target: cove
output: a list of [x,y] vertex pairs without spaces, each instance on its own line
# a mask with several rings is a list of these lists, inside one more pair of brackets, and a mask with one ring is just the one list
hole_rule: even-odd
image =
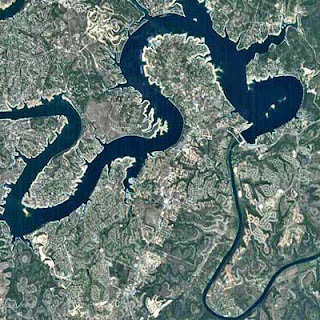
[[[241,116],[253,125],[243,133],[244,138],[251,143],[261,134],[272,131],[295,117],[303,99],[303,89],[299,80],[290,76],[282,76],[254,83],[249,87],[247,83],[246,67],[256,54],[267,52],[271,43],[280,44],[285,38],[286,26],[278,36],[270,36],[261,44],[254,44],[247,50],[238,51],[235,44],[226,36],[222,37],[212,29],[212,22],[204,5],[194,0],[184,0],[183,4],[185,16],[173,14],[151,17],[146,14],[142,25],[130,35],[124,47],[118,64],[127,82],[119,87],[131,86],[140,92],[143,98],[150,101],[150,105],[155,111],[155,118],[159,117],[167,121],[169,130],[167,134],[150,139],[137,136],[125,136],[103,145],[103,151],[89,164],[86,172],[74,195],[64,202],[52,208],[36,209],[28,209],[30,216],[26,217],[23,212],[22,199],[39,172],[47,165],[51,158],[71,148],[81,136],[81,117],[71,104],[58,95],[51,101],[42,100],[42,106],[0,113],[0,119],[18,119],[59,115],[65,115],[68,119],[68,123],[54,142],[46,148],[44,152],[32,159],[24,159],[27,165],[16,184],[12,185],[4,207],[4,215],[0,218],[6,220],[14,237],[20,237],[38,229],[46,223],[64,218],[88,201],[105,166],[110,166],[113,160],[126,156],[136,157],[136,163],[128,172],[125,186],[129,187],[128,181],[129,177],[136,177],[145,161],[147,155],[155,151],[164,151],[176,144],[183,134],[183,117],[175,105],[167,98],[162,95],[160,89],[155,85],[150,85],[147,78],[141,71],[141,54],[144,47],[148,45],[148,39],[159,34],[172,33],[186,33],[191,36],[204,38],[210,50],[213,64],[222,70],[218,79],[226,97]],[[230,259],[242,236],[243,221],[239,212],[239,230],[233,246],[224,258],[204,291],[203,302],[208,311],[219,318],[225,319],[225,317],[217,315],[206,304],[207,292],[226,262]],[[232,181],[234,195],[236,189]],[[134,5],[139,6],[137,2],[133,0]]]
[[[256,53],[262,53],[267,51],[271,43],[280,43],[285,37],[285,28],[278,37],[270,36],[261,44],[255,44],[247,50],[238,51],[235,43],[226,37],[222,37],[213,31],[211,19],[203,5],[194,0],[184,1],[186,17],[174,14],[170,14],[156,17],[149,17],[128,39],[122,52],[119,65],[127,81],[122,87],[132,86],[141,93],[143,98],[150,101],[150,107],[154,108],[156,116],[168,121],[169,133],[150,139],[134,136],[126,136],[105,145],[103,150],[89,166],[74,195],[70,197],[67,201],[52,208],[35,209],[28,209],[31,215],[25,218],[21,201],[24,195],[29,189],[37,174],[42,170],[52,157],[68,149],[78,140],[81,130],[81,120],[79,115],[70,104],[58,96],[51,102],[43,101],[43,105],[35,108],[26,108],[0,114],[0,119],[16,119],[54,115],[65,115],[68,119],[68,123],[54,143],[48,146],[42,154],[33,159],[25,159],[27,165],[16,184],[12,185],[12,189],[6,200],[5,209],[3,217],[8,223],[14,236],[22,236],[35,230],[47,222],[58,220],[68,215],[82,205],[86,204],[98,181],[103,168],[117,158],[127,156],[136,157],[136,162],[133,167],[129,169],[125,185],[129,187],[128,181],[129,177],[136,177],[145,161],[147,155],[155,151],[164,151],[178,142],[183,132],[183,117],[175,105],[168,99],[162,95],[160,89],[155,85],[150,85],[147,78],[141,71],[141,53],[150,38],[159,34],[172,33],[187,33],[192,36],[203,37],[211,52],[213,63],[224,71],[219,76],[219,80],[226,96],[234,107],[244,118],[253,123],[253,126],[244,133],[247,141],[252,142],[258,135],[275,129],[295,116],[302,99],[302,86],[296,78],[290,77],[280,77],[256,83],[249,89],[246,82],[246,66]],[[270,113],[269,119],[265,119],[265,113],[270,107],[272,103],[276,106]]]
[[[290,76],[281,76],[263,81],[253,83],[249,88],[247,84],[246,67],[256,54],[266,53],[271,44],[280,44],[284,39],[287,26],[283,26],[281,33],[277,36],[268,36],[264,42],[254,44],[247,50],[237,51],[237,43],[232,42],[228,37],[222,37],[212,29],[212,22],[204,5],[192,0],[181,1],[186,17],[172,14],[151,18],[134,33],[129,38],[122,53],[120,67],[127,81],[127,85],[131,85],[141,92],[144,98],[149,99],[153,92],[158,90],[154,86],[150,86],[144,75],[140,73],[141,59],[141,54],[144,46],[148,46],[148,39],[160,34],[171,33],[186,33],[191,36],[204,38],[206,44],[210,50],[213,64],[222,70],[218,75],[220,84],[226,97],[238,113],[252,125],[243,135],[247,142],[254,143],[257,136],[267,132],[271,132],[295,117],[302,102],[303,90],[301,83],[297,78]],[[162,100],[155,104],[159,116],[165,118],[166,114],[163,113]]]
[[23,212],[24,207],[21,202],[24,195],[29,189],[36,176],[44,167],[52,157],[70,148],[79,138],[81,131],[81,120],[80,116],[72,106],[60,96],[56,96],[54,100],[50,102],[43,100],[43,105],[29,109],[25,108],[6,113],[0,113],[0,118],[20,119],[31,117],[39,117],[50,116],[59,114],[64,115],[68,118],[68,123],[54,142],[46,148],[46,150],[37,157],[32,159],[23,158],[27,165],[17,183],[11,186],[12,189],[7,198],[4,206],[5,210],[2,219],[6,220],[10,227],[12,233],[15,237],[30,233],[49,221],[55,221],[67,216],[83,204],[86,204],[100,177],[102,171],[106,165],[110,165],[113,160],[127,156],[136,157],[137,165],[127,173],[130,177],[136,175],[146,159],[148,153],[159,150],[165,150],[175,143],[181,135],[183,122],[181,115],[178,110],[173,105],[168,118],[172,127],[175,123],[175,128],[170,135],[157,136],[157,139],[148,139],[137,136],[126,136],[115,140],[110,143],[105,145],[103,150],[88,167],[86,172],[74,195],[63,203],[52,208],[36,209],[27,208],[30,216],[26,217]]
[[0,9],[0,20],[6,20],[6,19],[14,17],[16,14],[17,13],[23,9],[25,2],[25,0],[16,0],[11,6],[4,10]]

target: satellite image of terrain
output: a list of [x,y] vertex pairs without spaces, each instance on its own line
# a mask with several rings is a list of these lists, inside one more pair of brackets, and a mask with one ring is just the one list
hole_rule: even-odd
[[320,320],[320,0],[0,0],[0,320],[150,320],[154,319],[169,320]]

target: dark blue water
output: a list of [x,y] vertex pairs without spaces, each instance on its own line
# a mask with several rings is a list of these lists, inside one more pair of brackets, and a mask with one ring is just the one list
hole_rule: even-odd
[[[35,230],[50,221],[55,221],[67,216],[83,204],[87,202],[97,183],[104,167],[117,158],[127,156],[136,157],[136,164],[128,170],[128,177],[125,182],[125,186],[129,187],[128,178],[137,176],[148,154],[154,151],[163,151],[177,143],[183,133],[183,117],[177,108],[166,98],[162,95],[158,87],[150,84],[141,71],[141,54],[144,46],[148,46],[148,39],[159,34],[170,33],[187,33],[192,36],[203,37],[210,50],[214,65],[224,70],[219,75],[219,81],[227,98],[233,106],[245,119],[254,125],[242,134],[248,142],[253,143],[257,136],[266,132],[271,132],[295,117],[302,101],[303,95],[303,89],[301,83],[294,77],[283,76],[252,84],[249,89],[247,84],[246,67],[256,53],[263,53],[267,52],[271,43],[280,44],[285,38],[285,27],[279,36],[270,36],[261,44],[254,44],[247,50],[238,51],[235,44],[226,37],[222,37],[213,31],[211,20],[204,6],[195,0],[184,0],[183,4],[186,17],[173,14],[157,17],[150,17],[145,10],[146,22],[130,36],[123,50],[119,65],[128,83],[118,87],[132,86],[141,93],[143,98],[150,101],[150,107],[155,108],[155,118],[160,117],[168,122],[169,130],[167,134],[152,139],[148,139],[136,136],[125,136],[105,145],[103,150],[88,167],[86,172],[74,195],[68,200],[63,203],[52,208],[34,210],[27,208],[31,216],[25,217],[21,200],[38,173],[42,170],[52,157],[70,148],[78,139],[81,133],[81,118],[72,105],[58,96],[52,102],[44,101],[42,106],[30,109],[16,110],[0,114],[0,119],[15,119],[41,117],[55,115],[65,115],[69,122],[55,141],[40,155],[33,159],[25,159],[27,166],[7,197],[3,219],[7,221],[14,236],[22,236]],[[217,315],[206,305],[206,296],[211,286],[224,266],[235,250],[242,235],[243,222],[236,196],[236,189],[232,172],[231,177],[239,218],[239,230],[235,242],[208,284],[204,292],[203,301],[208,311],[219,318],[224,319],[225,317]],[[275,278],[270,280],[270,287]],[[133,1],[135,5],[140,6],[137,2]]]
[[229,149],[228,156],[227,155],[229,169],[235,204],[238,216],[238,230],[234,241],[231,247],[220,263],[204,289],[202,297],[202,300],[206,310],[216,318],[222,320],[245,320],[255,309],[258,306],[265,300],[272,286],[282,272],[295,265],[299,265],[320,258],[320,252],[311,256],[301,258],[293,261],[284,265],[275,272],[271,277],[261,294],[253,304],[246,310],[238,316],[234,317],[223,316],[217,313],[209,307],[207,301],[207,297],[210,290],[215,281],[221,276],[221,273],[226,265],[229,263],[230,259],[238,248],[244,232],[244,217],[241,208],[238,196],[238,192],[233,169],[232,160],[232,153],[235,147],[239,146],[238,145],[237,141],[233,141]]
[[[214,65],[224,70],[219,75],[219,81],[227,98],[239,114],[254,125],[243,134],[247,142],[254,143],[257,136],[267,132],[271,132],[295,117],[302,101],[303,89],[299,80],[294,77],[282,76],[252,84],[249,89],[247,84],[246,69],[247,65],[252,59],[256,53],[266,53],[272,43],[279,44],[285,39],[285,26],[279,36],[270,36],[261,44],[254,44],[247,50],[237,51],[237,43],[232,42],[226,37],[222,37],[212,30],[212,21],[205,8],[195,1],[183,1],[187,18],[173,14],[149,19],[147,23],[142,26],[130,37],[122,54],[120,66],[129,84],[140,91],[145,98],[149,99],[158,89],[148,85],[148,81],[140,71],[141,63],[141,54],[143,47],[148,45],[147,38],[166,33],[187,33],[192,36],[205,38],[205,42],[209,47]],[[155,109],[164,119],[168,111],[168,107]],[[159,103],[166,106],[160,97]]]
[[[132,86],[142,94],[143,98],[150,101],[157,117],[167,120],[169,128],[168,133],[151,140],[135,136],[122,137],[105,146],[103,152],[89,165],[86,173],[74,196],[67,201],[53,208],[33,210],[29,209],[31,217],[26,218],[22,211],[21,199],[37,175],[53,156],[67,149],[77,141],[81,131],[81,120],[78,114],[69,103],[57,96],[53,102],[44,101],[43,106],[29,109],[17,110],[0,114],[1,119],[17,119],[29,117],[37,117],[53,115],[65,115],[69,122],[54,143],[46,148],[42,154],[31,160],[25,159],[27,166],[17,183],[13,186],[5,205],[4,219],[9,223],[12,233],[16,236],[20,236],[35,230],[45,223],[63,218],[87,201],[95,186],[105,165],[109,165],[116,158],[127,156],[136,157],[136,164],[128,171],[128,177],[136,177],[148,154],[154,151],[163,151],[177,143],[183,133],[183,118],[178,109],[166,98],[162,94],[157,86],[149,84],[147,79],[140,71],[142,63],[141,58],[143,47],[148,45],[148,39],[159,34],[170,33],[185,33],[197,37],[204,37],[207,45],[210,49],[214,64],[222,69],[219,80],[226,96],[236,110],[248,121],[253,122],[253,126],[244,133],[245,138],[252,143],[259,134],[271,131],[293,118],[298,110],[302,100],[303,91],[300,82],[294,77],[279,77],[253,84],[249,91],[246,81],[246,65],[254,56],[255,52],[262,53],[267,51],[271,43],[279,43],[283,40],[285,35],[284,30],[278,37],[270,36],[264,43],[251,46],[248,50],[237,51],[235,44],[226,37],[222,37],[213,31],[211,20],[204,6],[192,0],[184,2],[186,17],[173,14],[158,17],[150,18],[130,36],[123,50],[119,64],[127,82],[124,86]],[[265,112],[269,110],[269,118],[265,118]],[[272,103],[276,105],[275,109],[269,109]],[[128,181],[124,182],[128,187]]]
[[[3,217],[8,223],[14,236],[21,236],[35,230],[47,222],[58,220],[68,215],[83,204],[87,202],[97,183],[103,169],[106,165],[110,165],[113,160],[127,156],[131,156],[136,158],[137,165],[129,171],[129,176],[136,176],[144,162],[148,153],[159,150],[165,150],[177,142],[181,134],[183,123],[181,115],[178,110],[173,105],[167,118],[168,123],[174,128],[169,135],[157,136],[157,139],[148,139],[137,136],[128,136],[120,138],[104,146],[104,149],[89,166],[77,189],[76,193],[63,203],[52,208],[38,209],[27,209],[31,216],[25,217],[21,201],[24,195],[29,189],[37,174],[42,170],[52,157],[70,148],[79,138],[81,131],[81,118],[72,105],[65,101],[58,95],[53,101],[49,102],[44,100],[42,106],[37,107],[30,109],[22,109],[9,112],[1,113],[0,118],[20,119],[31,117],[40,117],[56,115],[65,115],[68,119],[69,124],[65,125],[62,132],[53,143],[46,148],[46,150],[37,157],[32,159],[23,158],[27,165],[17,183],[11,186],[12,190],[6,199],[5,210]],[[161,99],[155,94],[158,104]]]
[[0,8],[0,20],[6,20],[6,19],[14,17],[14,15],[23,9],[25,2],[25,0],[16,0],[11,6],[4,10],[1,10]]

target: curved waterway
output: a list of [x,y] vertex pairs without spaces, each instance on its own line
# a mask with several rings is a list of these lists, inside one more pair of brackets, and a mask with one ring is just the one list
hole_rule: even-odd
[[25,0],[16,0],[15,2],[11,4],[12,5],[5,9],[0,9],[0,20],[6,20],[6,19],[14,17],[16,14],[22,10],[25,4]]
[[[51,158],[67,150],[78,141],[81,131],[81,118],[72,105],[59,96],[50,102],[43,100],[42,106],[0,113],[0,119],[16,119],[64,115],[68,118],[68,122],[56,140],[45,149],[37,158],[25,159],[26,166],[16,184],[12,185],[4,207],[3,219],[7,221],[15,237],[30,233],[50,221],[55,221],[67,216],[88,201],[98,181],[104,167],[114,160],[126,156],[136,157],[136,164],[129,170],[125,184],[128,188],[128,178],[137,176],[148,154],[154,151],[164,151],[178,142],[183,132],[183,117],[177,108],[164,96],[156,85],[150,85],[147,79],[141,72],[142,63],[141,58],[143,47],[148,45],[148,39],[159,34],[172,33],[187,33],[191,36],[203,37],[210,50],[213,64],[223,70],[219,75],[219,81],[227,98],[234,107],[252,126],[242,134],[248,142],[254,142],[257,136],[266,132],[270,132],[295,117],[303,99],[303,91],[301,83],[295,77],[283,76],[254,83],[248,88],[246,74],[246,67],[255,54],[267,52],[271,43],[278,44],[282,42],[285,36],[285,26],[279,36],[270,36],[261,44],[254,44],[247,50],[238,51],[235,44],[226,37],[222,37],[213,31],[211,20],[204,5],[194,0],[184,0],[183,4],[186,16],[171,14],[155,17],[148,16],[145,10],[145,20],[141,27],[131,34],[123,50],[119,65],[127,81],[126,85],[119,85],[119,87],[132,86],[142,94],[143,99],[147,99],[155,110],[155,116],[167,121],[169,129],[168,133],[151,139],[135,136],[125,136],[104,145],[103,151],[89,164],[86,172],[74,195],[64,202],[52,208],[36,209],[26,208],[30,214],[27,218],[23,212],[22,199],[39,172],[45,167]],[[239,230],[233,246],[224,258],[203,293],[203,302],[209,312],[222,319],[228,319],[213,312],[206,303],[206,296],[211,286],[238,245],[242,235],[243,221],[238,202],[233,174],[231,169],[231,179],[239,216]],[[287,267],[282,267],[271,280],[265,291],[266,295],[275,278]],[[258,300],[248,312],[252,311],[262,301]],[[137,1],[131,0],[138,7]]]
[[225,267],[237,249],[239,245],[243,235],[244,231],[244,217],[241,208],[238,196],[238,191],[235,179],[232,162],[232,153],[234,149],[238,146],[238,142],[234,140],[230,145],[227,157],[227,159],[230,175],[236,210],[238,215],[238,228],[237,232],[236,237],[231,247],[220,263],[203,291],[202,300],[205,307],[208,312],[217,318],[223,320],[245,320],[266,298],[272,286],[277,279],[280,274],[284,271],[295,265],[301,264],[320,258],[320,252],[314,255],[295,260],[291,262],[284,265],[275,272],[271,277],[261,294],[253,304],[246,310],[238,316],[234,317],[223,316],[217,313],[208,306],[207,299],[208,293],[214,283],[218,278]]

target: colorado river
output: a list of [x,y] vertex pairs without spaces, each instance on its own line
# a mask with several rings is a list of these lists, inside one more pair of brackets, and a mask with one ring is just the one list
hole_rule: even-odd
[[[70,103],[57,96],[52,102],[44,101],[43,105],[35,108],[17,110],[0,114],[0,119],[17,119],[56,115],[65,115],[68,119],[68,123],[54,143],[48,146],[42,154],[33,159],[26,159],[27,165],[21,176],[6,199],[5,210],[3,218],[9,223],[13,236],[21,236],[35,230],[47,222],[63,218],[87,202],[98,181],[103,168],[117,158],[127,156],[136,157],[136,163],[128,172],[129,177],[137,175],[148,154],[154,151],[163,151],[177,143],[183,133],[183,118],[178,109],[164,96],[156,85],[150,85],[147,78],[140,72],[142,63],[140,54],[150,38],[159,34],[172,33],[187,33],[192,36],[203,37],[211,52],[213,63],[223,70],[219,78],[220,83],[226,96],[236,110],[247,120],[253,123],[252,127],[243,133],[247,140],[251,142],[260,134],[275,129],[294,117],[301,103],[302,97],[302,87],[299,81],[293,77],[279,77],[256,83],[249,90],[246,81],[246,65],[254,56],[256,52],[266,52],[271,42],[278,43],[286,36],[284,30],[278,37],[270,36],[264,43],[253,45],[247,50],[237,51],[235,43],[226,37],[222,37],[213,31],[211,19],[204,6],[193,0],[184,2],[186,17],[174,14],[155,17],[151,17],[129,37],[122,52],[119,65],[127,81],[124,86],[132,86],[142,94],[143,99],[149,100],[151,105],[155,110],[155,116],[167,121],[169,129],[168,133],[152,139],[148,139],[136,136],[128,136],[117,139],[108,144],[104,145],[104,149],[89,166],[74,195],[64,202],[52,208],[36,209],[27,209],[31,216],[25,217],[21,200],[38,174],[45,166],[53,156],[68,149],[78,140],[81,130],[81,119]],[[265,113],[273,103],[275,107],[267,119]]]
[[238,190],[235,179],[232,162],[232,155],[233,151],[238,145],[237,141],[234,140],[231,144],[228,152],[227,159],[231,180],[231,182],[236,209],[238,217],[238,228],[237,232],[236,237],[231,247],[227,253],[221,261],[215,271],[208,283],[204,289],[202,298],[204,306],[208,312],[217,318],[223,320],[245,320],[255,309],[258,306],[264,301],[268,294],[272,286],[282,272],[295,265],[301,264],[320,258],[320,252],[314,255],[295,260],[291,262],[284,265],[280,268],[271,276],[269,281],[266,285],[260,296],[257,299],[251,306],[240,315],[235,317],[222,316],[210,308],[207,302],[207,296],[209,291],[211,287],[218,278],[225,267],[235,252],[239,245],[244,232],[244,219],[238,196]]
[[24,8],[25,2],[25,0],[17,0],[11,4],[12,5],[5,9],[4,10],[0,9],[0,20],[5,20],[13,17]]
[[[186,17],[174,14],[170,14],[154,17],[147,16],[143,24],[133,33],[129,37],[122,52],[119,65],[128,83],[120,87],[132,86],[142,94],[143,99],[148,99],[155,112],[155,118],[159,117],[167,121],[169,130],[167,134],[150,139],[137,136],[126,136],[115,140],[103,146],[103,150],[90,164],[75,193],[66,201],[52,208],[38,209],[27,209],[31,215],[26,217],[23,212],[22,199],[39,172],[44,168],[52,157],[67,150],[78,141],[81,133],[81,118],[72,105],[58,96],[51,102],[43,101],[43,105],[35,108],[16,110],[0,114],[0,119],[17,119],[50,116],[55,115],[65,115],[68,119],[68,123],[54,142],[45,149],[38,157],[31,159],[25,159],[27,165],[16,184],[10,186],[12,190],[7,197],[3,219],[7,221],[14,236],[22,236],[36,230],[49,221],[55,221],[67,216],[82,205],[86,204],[98,181],[103,168],[110,165],[113,160],[127,156],[136,158],[136,163],[128,172],[128,177],[133,177],[138,174],[148,154],[155,151],[163,151],[171,147],[178,142],[183,133],[183,118],[179,110],[164,96],[156,85],[150,85],[146,77],[140,72],[142,64],[141,55],[144,46],[148,46],[148,39],[159,34],[172,33],[187,33],[191,36],[204,38],[206,43],[210,50],[213,64],[223,70],[219,76],[219,81],[227,98],[233,106],[245,119],[254,125],[242,134],[248,142],[253,142],[258,135],[272,131],[295,117],[303,99],[303,91],[301,83],[294,77],[282,76],[251,84],[250,91],[247,84],[246,67],[255,54],[267,52],[271,43],[279,44],[285,38],[285,27],[279,36],[270,36],[261,44],[254,44],[247,50],[237,51],[236,44],[227,37],[222,37],[212,29],[212,22],[204,6],[193,0],[187,0],[183,2]],[[232,248],[222,262],[220,266],[204,292],[204,303],[210,312],[210,308],[206,304],[206,295],[216,276],[220,272],[238,244],[243,226],[242,217],[239,213],[239,232]],[[268,111],[269,117],[265,116]]]

